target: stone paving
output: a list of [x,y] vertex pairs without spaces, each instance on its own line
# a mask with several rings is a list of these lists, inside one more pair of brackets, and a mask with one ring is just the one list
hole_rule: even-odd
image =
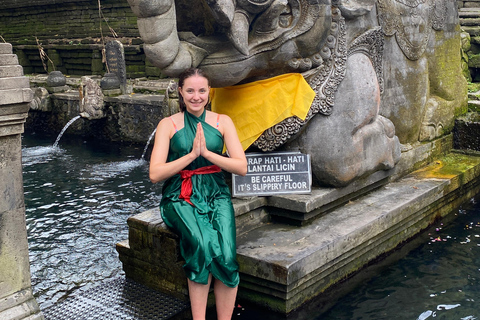
[[184,311],[188,309],[188,304],[171,296],[166,295],[135,282],[127,278],[121,277],[101,284],[93,288],[86,290],[79,290],[75,293],[64,300],[58,302],[53,306],[42,311],[46,320],[91,320],[95,319],[110,320],[158,320],[176,318],[180,318]]

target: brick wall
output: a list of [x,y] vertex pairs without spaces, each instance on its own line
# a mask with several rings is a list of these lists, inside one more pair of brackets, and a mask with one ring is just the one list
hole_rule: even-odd
[[[54,64],[56,69],[66,74],[77,75],[102,74],[106,71],[102,59],[103,42],[114,38],[110,28],[114,30],[118,39],[124,44],[127,67],[127,77],[132,78],[145,76],[154,77],[160,76],[160,72],[145,59],[137,27],[136,19],[128,4],[127,0],[101,0],[103,18],[99,17],[98,0],[1,0],[0,5],[0,36],[6,41],[12,44],[26,73],[45,73],[36,40],[38,39],[42,47]],[[52,64],[48,62],[48,71],[54,70]]]
[[461,1],[457,1],[459,9],[460,8],[480,8],[480,0],[465,0]]

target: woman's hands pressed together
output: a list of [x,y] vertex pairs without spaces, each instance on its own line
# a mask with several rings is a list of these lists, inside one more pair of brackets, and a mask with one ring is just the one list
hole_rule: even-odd
[[192,150],[193,155],[195,155],[195,158],[201,156],[205,157],[205,155],[208,151],[206,144],[203,128],[200,122],[197,125],[196,135],[193,143]]

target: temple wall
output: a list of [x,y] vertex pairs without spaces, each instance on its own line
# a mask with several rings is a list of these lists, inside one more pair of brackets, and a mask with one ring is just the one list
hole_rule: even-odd
[[463,0],[461,1],[457,1],[458,7],[461,8],[472,8],[479,7],[480,5],[480,1],[478,0]]
[[[0,3],[0,33],[5,40],[10,42],[14,45],[19,44],[35,44],[35,36],[41,40],[68,39],[80,39],[90,37],[97,38],[101,36],[98,2],[94,0],[68,1],[56,1],[52,0],[21,2],[9,0]],[[108,26],[114,29],[119,37],[138,37],[136,22],[137,20],[126,1],[101,0],[102,12],[109,25],[102,21],[102,31],[104,36],[111,36]],[[13,3],[17,3],[16,7]]]
[[[26,74],[37,73],[46,73],[45,69],[49,71],[58,70],[70,75],[103,75],[106,71],[102,59],[103,39],[105,43],[114,38],[110,28],[116,33],[116,37],[124,44],[127,69],[128,78],[149,77],[157,77],[161,75],[159,70],[146,61],[142,46],[143,41],[139,39],[137,20],[126,1],[101,0],[103,18],[100,18],[97,1],[90,0],[70,1],[41,0],[37,1],[20,1],[9,0],[0,2],[0,36],[6,41],[12,44],[22,66]],[[36,38],[52,62],[45,61],[46,68],[42,63]]]

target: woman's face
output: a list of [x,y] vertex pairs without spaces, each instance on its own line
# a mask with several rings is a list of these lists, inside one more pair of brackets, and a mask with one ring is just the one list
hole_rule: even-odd
[[194,75],[190,77],[185,79],[182,87],[179,87],[179,92],[182,96],[186,106],[188,112],[198,117],[203,113],[205,105],[208,103],[210,87],[209,87],[207,78],[198,75]]

